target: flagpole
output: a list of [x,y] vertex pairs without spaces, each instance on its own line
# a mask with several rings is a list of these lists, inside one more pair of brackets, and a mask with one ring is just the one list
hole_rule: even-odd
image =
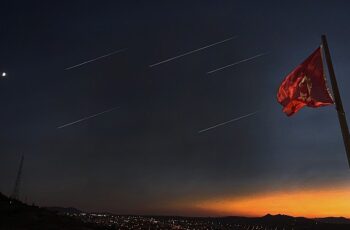
[[340,125],[342,133],[344,143],[348,161],[350,168],[350,138],[349,131],[346,119],[346,117],[342,103],[341,97],[339,91],[337,81],[335,75],[333,66],[327,41],[325,35],[322,35],[322,41],[323,49],[325,53],[325,56],[331,81],[332,89],[334,97],[337,112]]

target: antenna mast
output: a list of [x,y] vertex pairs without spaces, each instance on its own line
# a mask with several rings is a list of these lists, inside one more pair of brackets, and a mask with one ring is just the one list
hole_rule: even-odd
[[20,186],[21,181],[22,173],[23,164],[24,156],[22,155],[20,162],[19,168],[17,174],[17,175],[14,187],[11,197],[13,199],[19,200]]

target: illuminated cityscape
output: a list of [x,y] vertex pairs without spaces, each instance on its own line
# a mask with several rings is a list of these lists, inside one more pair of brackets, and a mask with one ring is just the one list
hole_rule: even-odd
[[221,217],[217,218],[213,217],[188,217],[166,216],[150,216],[128,215],[118,215],[99,213],[63,213],[61,214],[76,218],[77,218],[86,223],[98,224],[107,228],[105,229],[157,229],[200,230],[213,230],[217,229],[224,230],[232,229],[241,230],[293,230],[304,229],[302,230],[313,229],[349,229],[349,223],[341,223],[340,220],[335,220],[339,223],[332,223],[325,220],[317,219],[296,218],[288,216],[280,215],[273,216],[269,215],[259,218],[233,217]]

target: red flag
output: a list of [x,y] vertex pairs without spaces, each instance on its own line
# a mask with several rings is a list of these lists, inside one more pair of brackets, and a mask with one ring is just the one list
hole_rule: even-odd
[[319,107],[334,104],[333,100],[331,96],[327,87],[324,72],[322,60],[321,48],[319,47],[302,63],[289,74],[286,77],[279,88],[277,95],[278,102],[284,107],[283,111],[287,116],[291,116],[305,106],[314,107]]

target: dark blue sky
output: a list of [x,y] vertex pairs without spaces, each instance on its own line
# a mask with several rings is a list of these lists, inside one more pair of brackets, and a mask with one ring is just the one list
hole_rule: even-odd
[[[0,24],[0,71],[8,72],[8,79],[0,81],[0,191],[6,194],[11,192],[21,154],[25,156],[23,175],[22,197],[41,205],[73,206],[88,210],[102,210],[120,213],[150,213],[157,209],[172,212],[167,203],[183,200],[247,194],[282,189],[329,186],[348,183],[350,175],[334,106],[317,109],[305,108],[289,119],[285,116],[276,100],[277,88],[285,76],[320,44],[322,34],[327,34],[345,110],[350,115],[349,65],[350,49],[350,1],[297,1],[145,1],[3,1],[1,5]],[[235,35],[236,39],[153,68],[148,65],[224,39]],[[257,115],[201,134],[197,131],[213,125],[260,109]],[[265,56],[207,76],[208,71],[263,52],[270,52]],[[55,129],[61,125],[116,106],[121,106],[117,110],[63,129]],[[125,52],[67,71],[63,68],[127,47]]]

